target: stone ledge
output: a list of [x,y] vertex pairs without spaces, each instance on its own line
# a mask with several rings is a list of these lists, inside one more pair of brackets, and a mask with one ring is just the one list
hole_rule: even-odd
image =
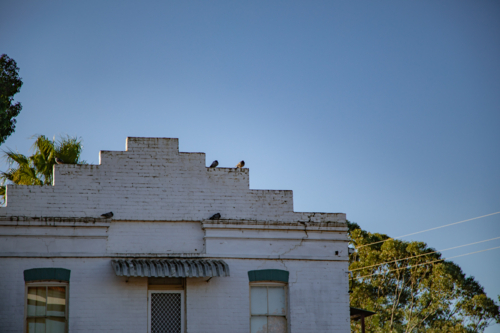
[[111,221],[109,219],[101,218],[97,218],[85,217],[81,218],[67,217],[39,217],[17,216],[0,216],[0,225],[5,226],[47,226],[45,225],[54,226],[75,226],[77,225],[86,226],[90,224],[93,226],[109,227]]
[[290,229],[294,229],[305,230],[303,229],[320,230],[323,228],[339,228],[343,231],[347,231],[347,224],[343,222],[305,222],[301,221],[293,222],[267,221],[239,220],[202,220],[203,228],[263,228]]
[[26,253],[4,252],[0,254],[0,258],[45,258],[50,259],[79,258],[100,259],[107,258],[111,259],[118,258],[141,259],[175,258],[184,258],[227,259],[256,260],[295,260],[318,261],[344,262],[348,265],[348,258],[346,257],[333,256],[281,255],[232,255],[228,254],[180,253],[147,253],[143,254],[139,253],[119,253],[99,254],[77,253],[62,253],[60,252],[44,253],[24,252]]

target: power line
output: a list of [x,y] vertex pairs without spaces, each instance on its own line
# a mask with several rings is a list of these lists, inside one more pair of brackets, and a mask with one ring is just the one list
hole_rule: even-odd
[[490,216],[497,214],[500,214],[500,210],[499,212],[497,212],[481,216],[461,221],[441,226],[412,233],[401,236],[390,238],[384,240],[358,246],[357,249],[368,246],[376,244],[385,242],[393,239],[397,239],[409,236],[426,232],[458,224],[478,219]]
[[500,237],[490,239],[476,242],[458,246],[446,249],[430,252],[414,256],[399,259],[391,261],[379,263],[374,265],[369,266],[365,266],[363,267],[350,270],[350,272],[352,272],[364,269],[382,265],[396,262],[419,257],[435,253],[442,252],[454,249],[472,245],[490,241],[498,239],[500,239]]
[[375,275],[385,274],[389,272],[404,269],[416,267],[428,264],[432,264],[438,262],[451,259],[454,258],[465,256],[478,253],[492,250],[500,248],[500,246],[488,249],[464,254],[451,257],[428,262],[419,264],[417,265],[409,266],[401,268],[393,269],[383,272],[375,273],[363,276],[357,277],[355,278],[362,278],[369,277]]

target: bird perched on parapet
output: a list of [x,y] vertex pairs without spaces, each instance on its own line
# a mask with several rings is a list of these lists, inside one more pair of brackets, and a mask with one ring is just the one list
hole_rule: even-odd
[[214,160],[210,166],[210,168],[214,168],[218,166],[218,164],[219,164],[217,160]]
[[55,157],[55,162],[58,164],[65,164],[64,161],[57,157]]
[[113,212],[107,212],[109,213],[102,214],[101,217],[108,218],[110,218],[114,216]]
[[221,214],[219,213],[217,213],[215,214],[208,219],[210,220],[219,220],[221,218]]
[[240,169],[244,167],[245,163],[243,160],[239,162],[236,166],[236,168],[240,168]]

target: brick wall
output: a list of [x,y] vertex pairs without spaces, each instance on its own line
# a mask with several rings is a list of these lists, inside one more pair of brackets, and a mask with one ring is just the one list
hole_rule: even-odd
[[345,221],[345,214],[325,213],[293,213],[293,198],[292,191],[280,190],[249,190],[249,169],[223,168],[206,168],[205,153],[179,153],[178,148],[178,139],[160,138],[129,138],[126,143],[127,151],[100,151],[100,165],[54,165],[54,186],[31,186],[7,185],[7,206],[0,209],[0,216],[98,217],[105,212],[113,211],[116,220],[163,221],[194,221],[206,219],[219,211],[224,219],[238,219],[293,222],[300,221],[325,222],[332,221]]
[[[207,282],[208,278],[195,278],[187,279],[186,292],[186,307],[187,333],[208,333],[215,332],[249,333],[249,308],[250,303],[248,271],[256,269],[282,269],[290,271],[290,281],[288,287],[290,333],[314,332],[319,333],[345,332],[349,331],[347,268],[346,262],[309,262],[289,260],[242,260],[230,259],[225,260],[231,268],[231,277],[213,278]],[[2,259],[2,270],[0,270],[0,310],[0,332],[5,333],[19,333],[23,331],[25,288],[23,277],[23,270],[38,267],[59,267],[71,270],[69,289],[69,333],[104,332],[147,332],[147,278],[128,278],[115,276],[108,259],[26,259]]]
[[[288,287],[290,333],[315,332],[349,333],[349,316],[347,232],[344,213],[294,213],[292,191],[249,190],[249,169],[206,168],[205,154],[199,153],[178,153],[178,139],[128,138],[125,152],[100,152],[100,165],[55,165],[54,186],[25,186],[9,185],[7,189],[7,206],[0,209],[0,332],[22,333],[24,322],[25,285],[22,274],[25,269],[44,267],[59,267],[71,270],[69,309],[69,332],[147,332],[147,298],[148,292],[147,277],[117,277],[111,268],[111,260],[118,258],[187,258],[222,259],[230,266],[231,277],[222,278],[187,278],[186,303],[187,333],[227,332],[248,333],[250,324],[248,271],[258,269],[283,269],[291,272]],[[222,213],[222,219],[218,221],[206,220],[214,213]],[[116,215],[111,219],[100,218],[100,214],[111,211]]]

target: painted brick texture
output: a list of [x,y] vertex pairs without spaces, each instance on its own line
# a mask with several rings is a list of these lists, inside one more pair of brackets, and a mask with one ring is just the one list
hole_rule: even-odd
[[[249,169],[207,168],[204,153],[179,153],[177,139],[159,138],[127,138],[126,151],[100,151],[100,165],[55,165],[54,186],[7,186],[7,206],[0,209],[0,333],[22,333],[24,325],[25,296],[24,269],[59,266],[71,270],[69,305],[69,333],[98,332],[147,333],[148,313],[148,280],[144,277],[117,277],[111,266],[112,259],[197,258],[223,260],[230,266],[230,277],[202,278],[187,278],[185,288],[186,333],[246,333],[250,331],[250,303],[248,271],[260,269],[282,269],[290,272],[288,288],[289,333],[349,333],[348,258],[346,216],[342,213],[294,213],[292,191],[262,190],[249,190]],[[101,213],[114,212],[113,219],[100,218]],[[207,220],[214,213],[221,213],[222,220]]]
[[0,304],[0,332],[7,333],[23,333],[24,321],[24,314],[25,286],[23,278],[23,271],[30,268],[49,267],[57,267],[71,269],[71,274],[69,288],[69,332],[73,333],[96,332],[144,332],[147,324],[147,299],[145,293],[147,286],[146,279],[131,278],[128,282],[115,276],[111,268],[109,260],[99,259],[89,260],[59,259],[2,259],[2,268],[0,272],[0,299],[4,300]]
[[[217,333],[221,332],[242,333],[249,333],[250,307],[249,282],[247,272],[254,269],[284,269],[290,272],[288,295],[290,333],[315,332],[321,333],[342,332],[349,332],[348,295],[347,264],[343,262],[317,262],[266,260],[242,260],[230,259],[226,261],[231,268],[231,277],[212,278],[208,283],[206,278],[195,278],[187,279],[186,292],[186,333]],[[69,289],[69,333],[98,332],[147,332],[147,297],[148,291],[147,278],[136,278],[116,277],[108,259],[93,259],[79,260],[61,259],[2,259],[2,270],[0,270],[0,300],[0,331],[4,333],[22,333],[24,325],[24,311],[25,287],[22,275],[25,269],[40,267],[59,267],[71,270]]]
[[250,286],[248,276],[248,271],[258,269],[281,269],[290,271],[290,280],[288,286],[289,323],[290,331],[294,333],[313,332],[329,333],[334,332],[349,332],[349,304],[347,270],[347,262],[310,262],[287,260],[225,260],[231,266],[231,277],[212,279],[207,284],[206,279],[188,279],[187,289],[188,333],[210,333],[227,332],[248,333],[250,329]]
[[55,165],[54,170],[54,186],[31,186],[7,185],[7,206],[0,209],[0,216],[98,217],[105,212],[113,211],[116,220],[163,221],[197,221],[205,219],[218,212],[226,219],[238,219],[291,222],[300,221],[322,222],[335,221],[345,222],[345,213],[293,213],[293,198],[292,191],[274,190],[249,190],[249,170],[232,168],[206,168],[204,153],[179,153],[178,148],[178,139],[160,138],[136,138],[128,137],[126,145],[127,151],[100,151],[100,165]]

